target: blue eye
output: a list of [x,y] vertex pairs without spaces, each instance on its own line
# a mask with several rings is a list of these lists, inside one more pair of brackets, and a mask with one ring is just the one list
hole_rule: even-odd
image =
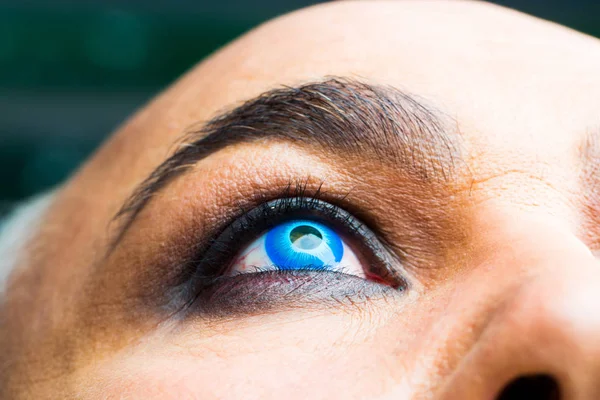
[[275,266],[282,270],[307,269],[328,269],[340,263],[344,254],[344,248],[341,238],[332,230],[322,224],[307,220],[294,220],[282,224],[267,232],[264,243],[266,254]]
[[271,270],[307,270],[343,272],[365,278],[365,271],[361,262],[353,250],[339,234],[323,223],[302,219],[298,219],[279,224],[262,235],[240,252],[240,254],[229,269],[229,274],[244,273]]
[[[204,275],[210,275],[210,271],[216,271],[219,277],[226,277],[244,274],[257,274],[256,279],[273,277],[293,279],[298,276],[322,275],[337,278],[343,275],[350,275],[396,288],[405,287],[405,281],[392,266],[391,258],[374,233],[345,210],[336,206],[314,198],[300,197],[285,197],[264,203],[246,213],[235,221],[215,239],[215,243],[204,255],[200,267]],[[280,271],[281,275],[269,273]]]

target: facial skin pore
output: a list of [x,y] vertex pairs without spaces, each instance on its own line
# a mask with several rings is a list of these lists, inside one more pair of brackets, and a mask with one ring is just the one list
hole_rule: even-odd
[[[594,254],[600,250],[600,145],[600,41],[565,28],[489,4],[457,1],[359,1],[330,3],[302,10],[265,23],[203,61],[125,123],[69,181],[60,188],[8,281],[0,308],[0,398],[321,399],[493,399],[516,378],[541,374],[553,377],[565,399],[600,399],[600,264]],[[338,204],[370,226],[389,253],[392,264],[407,284],[400,290],[356,278],[308,275],[282,285],[277,277],[265,282],[252,277],[183,305],[189,290],[185,270],[197,251],[205,251],[216,231],[244,209],[292,190]],[[321,109],[310,121],[319,123],[320,114],[351,122],[350,107],[340,107],[327,90],[358,90],[356,85],[407,97],[439,122],[439,134],[452,144],[453,173],[436,180],[412,173],[407,165],[359,144],[355,152],[316,143],[307,129],[291,134],[291,114],[268,136],[261,124],[261,139],[234,140],[200,156],[149,196],[124,229],[132,197],[160,165],[186,146],[204,151],[208,134],[220,127],[214,117],[251,105],[274,90],[284,90],[291,105],[303,94]],[[393,115],[365,125],[365,131],[418,114],[396,98]],[[412,154],[430,154],[434,143],[426,139],[411,142]],[[382,153],[399,151],[398,141],[379,144]],[[416,123],[393,134],[416,138]],[[243,130],[258,129],[256,119],[245,118]],[[238,304],[227,297],[241,291]],[[314,103],[314,96],[324,96],[324,103]],[[229,124],[220,137],[235,129]]]

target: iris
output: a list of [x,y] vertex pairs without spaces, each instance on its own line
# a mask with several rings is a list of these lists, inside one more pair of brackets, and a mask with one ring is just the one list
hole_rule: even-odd
[[279,225],[267,232],[265,239],[265,249],[268,256],[274,265],[283,270],[304,269],[328,269],[338,264],[343,256],[344,250],[341,238],[331,229],[320,223],[308,220],[293,220]]

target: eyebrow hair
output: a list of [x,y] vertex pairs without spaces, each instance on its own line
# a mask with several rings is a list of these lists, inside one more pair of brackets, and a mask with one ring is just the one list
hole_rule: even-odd
[[459,155],[458,135],[448,136],[450,118],[415,97],[390,86],[369,84],[352,79],[336,77],[319,82],[306,84],[296,87],[283,87],[266,92],[209,121],[200,129],[185,135],[182,146],[159,166],[138,186],[112,220],[123,220],[115,244],[120,239],[146,205],[155,194],[207,156],[232,145],[265,139],[292,142],[302,146],[313,145],[322,146],[326,151],[382,160],[399,165],[417,179],[428,181],[448,181],[453,174]]

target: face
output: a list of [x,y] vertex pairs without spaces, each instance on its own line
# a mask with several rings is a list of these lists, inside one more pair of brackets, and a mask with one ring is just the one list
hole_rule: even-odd
[[595,255],[600,249],[600,118],[600,44],[596,39],[492,5],[457,2],[366,2],[324,4],[285,16],[257,28],[201,63],[129,120],[69,181],[57,190],[16,261],[4,294],[0,346],[3,356],[0,383],[2,398],[198,398],[491,399],[499,396],[559,394],[568,399],[600,398],[600,263]]

